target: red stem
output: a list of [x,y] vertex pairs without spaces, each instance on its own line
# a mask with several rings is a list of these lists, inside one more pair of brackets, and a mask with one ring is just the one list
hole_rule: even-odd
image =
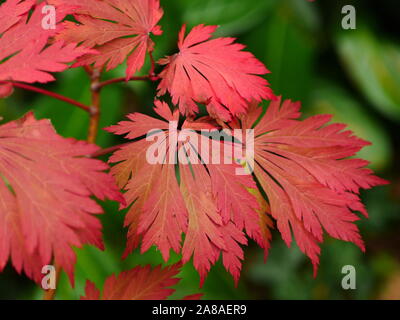
[[147,76],[136,76],[129,78],[131,79],[126,80],[126,77],[124,77],[116,78],[104,81],[99,83],[97,87],[99,89],[103,88],[105,86],[116,83],[120,82],[135,81],[156,81],[160,78],[156,76],[145,75]]
[[153,55],[151,51],[149,51],[149,55],[151,63],[151,68],[149,72],[149,76],[151,77],[155,77],[156,76],[155,71],[155,65],[156,65]]
[[87,112],[90,112],[90,107],[72,99],[56,93],[40,88],[26,84],[17,82],[5,81],[0,81],[0,85],[10,83],[15,87],[35,92],[52,97],[53,98],[67,103],[75,106]]
[[88,75],[90,76],[92,74],[93,70],[94,69],[90,66],[86,65],[87,66],[83,66],[83,68]]

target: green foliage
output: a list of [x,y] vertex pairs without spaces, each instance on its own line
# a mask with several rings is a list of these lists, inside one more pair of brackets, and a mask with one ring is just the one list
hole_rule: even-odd
[[355,31],[349,32],[341,32],[337,37],[336,42],[337,50],[346,67],[347,72],[359,89],[373,106],[389,118],[394,118],[400,121],[400,48],[398,44],[390,42],[386,39],[380,39],[367,26],[363,26]]

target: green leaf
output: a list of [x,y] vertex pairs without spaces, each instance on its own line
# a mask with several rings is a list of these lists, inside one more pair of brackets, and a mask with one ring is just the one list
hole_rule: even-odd
[[[277,96],[282,94],[287,98],[307,102],[312,83],[314,73],[313,66],[315,59],[315,50],[316,48],[315,37],[309,28],[300,28],[299,25],[305,25],[299,22],[304,18],[302,11],[298,11],[298,6],[294,6],[291,1],[281,1],[273,10],[274,14],[270,16],[267,22],[253,31],[245,41],[248,45],[250,51],[254,52],[257,58],[261,59],[266,65],[271,72],[266,78],[270,83],[272,88]],[[307,13],[312,14],[312,12],[305,10]]]
[[378,39],[377,36],[365,27],[360,27],[356,30],[350,30],[341,32],[337,37],[336,42],[336,48],[350,76],[360,90],[375,108],[390,118],[400,120],[400,47],[383,39]]
[[190,27],[200,24],[208,24],[219,25],[222,27],[218,31],[218,36],[225,36],[243,32],[251,28],[264,19],[267,12],[277,1],[273,0],[266,1],[264,0],[217,0],[193,0],[189,1],[185,0],[179,0],[180,7],[183,13],[183,20]]

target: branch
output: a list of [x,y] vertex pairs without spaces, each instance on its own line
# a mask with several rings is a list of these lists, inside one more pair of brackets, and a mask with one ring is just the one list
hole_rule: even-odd
[[100,95],[101,87],[99,86],[101,74],[101,71],[98,69],[93,69],[91,76],[91,83],[92,103],[90,107],[90,116],[89,129],[87,141],[91,143],[95,143],[97,137],[100,118]]
[[30,91],[36,92],[53,98],[67,103],[75,106],[87,112],[90,112],[90,107],[72,99],[56,93],[40,88],[30,85],[22,83],[9,81],[0,81],[0,85],[5,84],[11,83],[14,87],[16,87]]
[[151,68],[149,72],[149,76],[151,77],[155,77],[156,76],[155,71],[156,64],[153,56],[152,51],[148,51],[151,63]]
[[86,66],[83,66],[83,68],[88,75],[91,76],[92,72],[93,74],[93,70],[92,66],[88,65],[84,65]]
[[153,76],[148,75],[144,76],[134,76],[130,78],[127,81],[126,77],[115,78],[101,82],[98,84],[97,88],[100,89],[108,85],[121,82],[136,81],[158,81],[159,79],[159,77],[157,76]]

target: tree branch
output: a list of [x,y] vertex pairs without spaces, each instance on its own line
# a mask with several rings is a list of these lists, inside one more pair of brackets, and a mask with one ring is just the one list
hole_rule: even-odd
[[100,82],[101,72],[99,69],[93,69],[91,76],[91,83],[92,103],[90,107],[90,116],[89,129],[87,141],[91,143],[95,143],[97,137],[100,118],[100,97],[101,87],[99,86]]
[[149,72],[149,76],[151,77],[155,77],[156,76],[155,71],[155,65],[156,65],[153,55],[151,51],[148,51],[151,63],[151,68]]
[[113,79],[107,80],[99,83],[97,88],[101,89],[102,88],[108,85],[121,82],[136,81],[158,81],[159,79],[159,77],[157,76],[153,76],[147,75],[145,76],[136,76],[129,78],[131,79],[126,80],[126,77],[115,78]]
[[36,92],[53,98],[67,103],[75,106],[87,112],[90,112],[90,107],[72,99],[56,93],[40,88],[30,85],[22,83],[9,81],[0,81],[0,85],[5,84],[11,83],[14,87],[16,87],[30,91]]

